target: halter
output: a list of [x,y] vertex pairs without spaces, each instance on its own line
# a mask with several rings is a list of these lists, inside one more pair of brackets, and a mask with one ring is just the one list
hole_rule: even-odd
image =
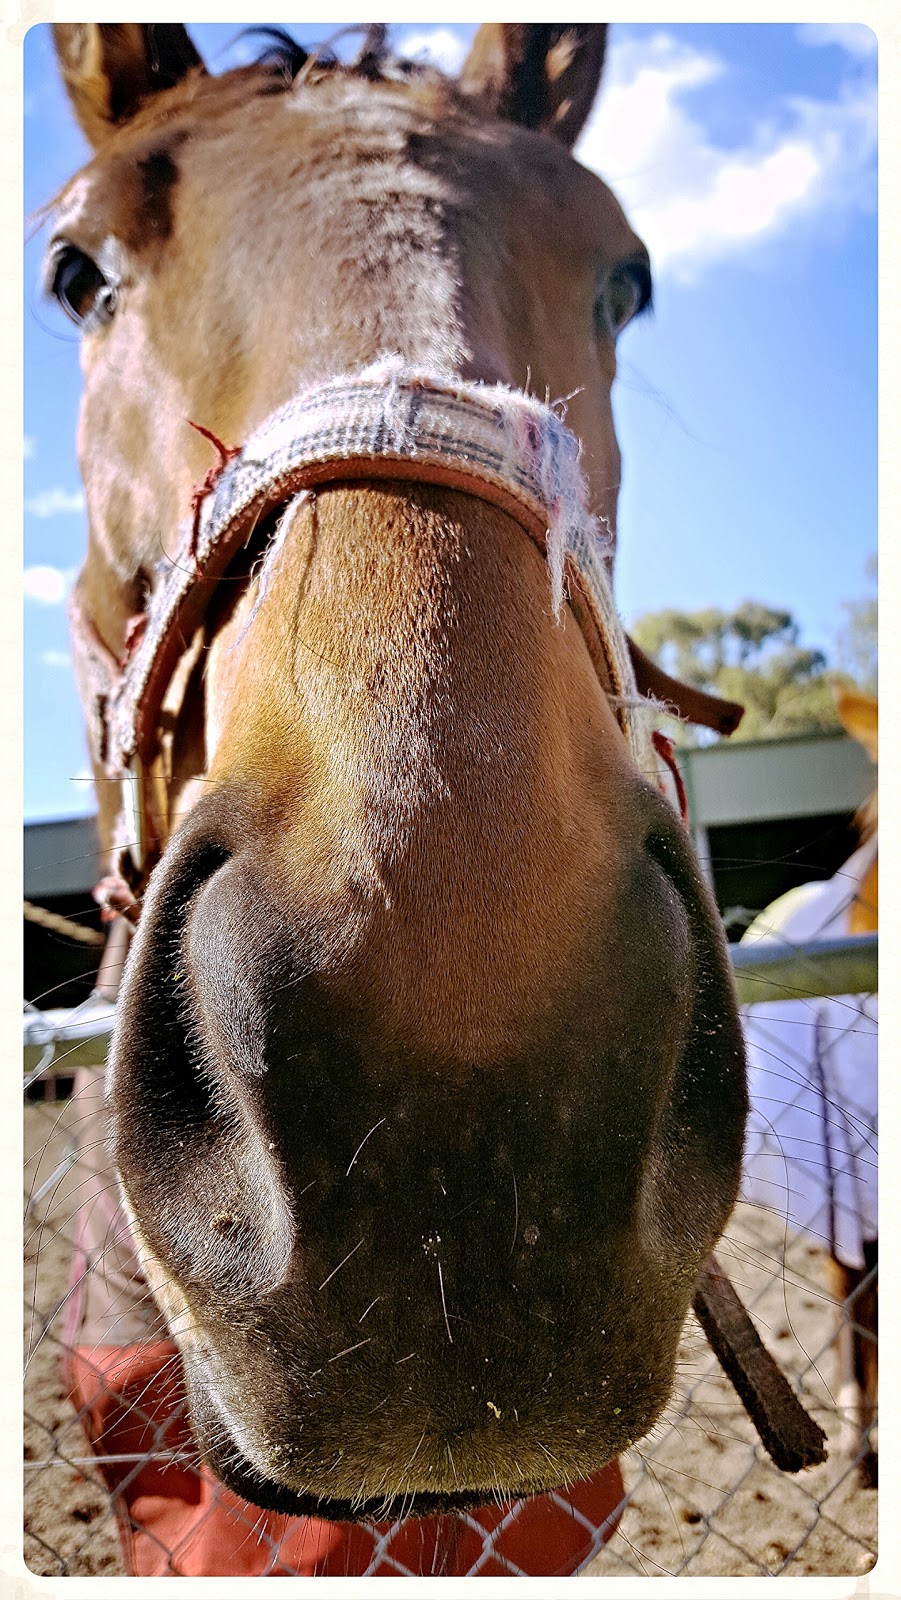
[[75,665],[93,757],[122,787],[122,806],[115,832],[112,874],[97,891],[109,911],[135,914],[132,887],[146,877],[166,842],[169,825],[163,785],[153,779],[159,757],[163,700],[229,564],[262,520],[278,513],[298,494],[337,480],[411,480],[465,491],[509,513],[547,556],[553,610],[559,622],[567,599],[637,766],[661,779],[660,762],[674,768],[670,751],[648,724],[655,703],[639,698],[627,639],[613,601],[610,580],[614,544],[608,527],[590,514],[578,441],[554,409],[519,391],[412,370],[394,356],[354,374],[305,389],[270,416],[239,450],[226,450],[206,429],[198,429],[218,447],[221,460],[193,496],[193,521],[182,528],[178,554],[159,563],[158,579],[147,614],[131,620],[123,661],[113,658],[74,594],[70,606]]
[[[220,451],[220,463],[193,496],[193,521],[183,529],[178,557],[163,562],[149,611],[129,625],[124,661],[115,661],[74,594],[70,607],[75,667],[94,757],[122,786],[123,804],[117,825],[112,873],[94,891],[107,916],[137,920],[138,902],[131,886],[145,879],[164,845],[169,825],[154,799],[153,767],[160,755],[161,713],[166,692],[202,621],[217,582],[262,519],[284,509],[291,499],[324,483],[352,480],[412,480],[466,491],[510,514],[547,556],[552,604],[558,620],[568,599],[635,763],[663,786],[668,769],[686,822],[685,796],[669,741],[649,726],[661,701],[639,697],[634,660],[643,686],[694,720],[728,733],[737,725],[742,708],[681,686],[654,666],[628,640],[614,606],[610,582],[613,550],[611,532],[590,514],[578,442],[553,409],[517,391],[413,371],[393,357],[355,374],[307,389],[271,415],[240,450],[228,450],[201,428]],[[805,1413],[753,1329],[743,1306],[712,1256],[698,1285],[693,1306],[776,1464],[792,1472],[823,1459],[823,1434]]]

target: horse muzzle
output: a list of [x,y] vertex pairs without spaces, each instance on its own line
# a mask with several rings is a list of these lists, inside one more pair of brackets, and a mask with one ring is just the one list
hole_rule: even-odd
[[[197,1435],[224,1478],[259,1503],[326,1514],[414,1497],[423,1511],[495,1494],[533,1493],[587,1475],[647,1430],[666,1403],[679,1335],[696,1280],[735,1200],[745,1117],[743,1050],[722,933],[674,810],[638,775],[657,770],[597,532],[585,508],[575,443],[550,410],[520,397],[512,420],[494,393],[383,376],[353,386],[353,444],[359,455],[360,417],[369,416],[367,470],[455,485],[459,465],[445,439],[426,442],[453,420],[478,434],[475,477],[548,550],[553,600],[562,601],[564,579],[598,678],[587,660],[577,669],[608,753],[610,812],[587,800],[571,830],[583,828],[591,864],[576,862],[553,803],[553,762],[529,790],[533,840],[546,832],[567,887],[550,889],[559,875],[533,850],[510,867],[523,883],[500,880],[491,907],[527,904],[530,884],[537,918],[509,915],[507,942],[492,944],[498,915],[457,945],[452,983],[443,958],[450,906],[483,905],[486,887],[471,863],[435,840],[455,839],[437,801],[391,847],[408,851],[389,896],[363,899],[321,862],[335,858],[318,833],[287,813],[275,820],[248,784],[222,783],[199,802],[170,843],[150,882],[120,1004],[109,1084],[114,1154],[142,1241],[148,1273],[182,1349]],[[266,511],[273,493],[302,490],[322,406],[348,403],[339,388],[307,398],[227,466],[191,537],[198,563],[221,563],[246,510]],[[122,763],[153,727],[146,697],[161,687],[173,628],[182,628],[198,594],[188,561],[157,621],[150,624],[113,698],[111,761]],[[537,963],[523,957],[521,928],[538,919],[553,902],[560,936]],[[509,827],[508,791],[495,781],[487,848]],[[536,610],[535,638],[555,661],[560,631]],[[490,719],[498,692],[489,675],[478,704]]]
[[[505,1061],[438,1060],[398,1036],[383,1008],[369,1009],[350,974],[315,968],[310,920],[268,902],[261,871],[230,847],[222,810],[204,801],[179,834],[147,898],[120,1015],[110,1083],[116,1160],[152,1266],[148,1274],[183,1350],[196,1431],[218,1473],[260,1505],[345,1518],[414,1495],[419,1512],[550,1488],[595,1471],[650,1427],[669,1396],[677,1342],[698,1274],[732,1207],[740,1162],[744,1104],[741,1040],[724,953],[676,820],[655,800],[656,831],[606,920],[618,937],[593,932],[571,966],[575,975],[553,1016],[535,1022]],[[642,1006],[624,1004],[635,949],[643,953]]]

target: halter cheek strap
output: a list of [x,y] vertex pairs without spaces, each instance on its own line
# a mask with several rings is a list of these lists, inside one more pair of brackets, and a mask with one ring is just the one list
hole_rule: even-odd
[[[166,691],[228,565],[261,522],[302,491],[340,480],[413,480],[463,490],[503,509],[521,525],[547,557],[553,610],[559,619],[568,600],[637,766],[660,781],[662,771],[650,732],[651,703],[640,698],[633,662],[635,654],[618,617],[611,592],[612,539],[608,528],[590,513],[578,442],[554,410],[521,392],[413,370],[395,357],[356,373],[308,388],[271,415],[240,449],[228,449],[201,427],[221,458],[194,495],[191,522],[183,527],[177,555],[161,563],[147,616],[133,622],[124,659],[117,663],[82,610],[76,592],[70,608],[74,658],[93,757],[123,789],[113,872],[101,894],[111,913],[134,914],[134,881],[148,873],[165,841],[169,825],[153,774],[160,752],[160,716]],[[721,713],[723,704],[701,696]]]

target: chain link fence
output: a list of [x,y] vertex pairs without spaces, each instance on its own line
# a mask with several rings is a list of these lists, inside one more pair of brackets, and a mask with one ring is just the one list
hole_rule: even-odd
[[[875,1265],[857,1274],[849,1293],[837,1295],[829,1248],[831,1223],[821,1210],[799,1217],[790,1165],[815,1159],[785,1148],[782,1191],[771,1204],[739,1203],[718,1253],[768,1346],[829,1439],[827,1462],[791,1478],[774,1468],[692,1317],[683,1333],[674,1396],[651,1435],[625,1454],[602,1520],[573,1493],[548,1497],[544,1512],[550,1549],[563,1528],[567,1548],[578,1553],[566,1570],[594,1576],[671,1575],[861,1574],[874,1565],[876,1550],[876,1493],[871,1480],[876,1421],[854,1419],[840,1359],[851,1333],[872,1346],[876,1331],[860,1308],[875,1285]],[[212,1507],[219,1491],[195,1465],[184,1415],[177,1405],[162,1417],[138,1389],[131,1397],[135,1447],[97,1461],[87,1442],[83,1415],[70,1403],[65,1378],[70,1275],[80,1209],[103,1164],[103,1151],[85,1146],[86,1102],[98,1089],[113,1010],[93,1002],[70,1014],[26,1014],[25,1343],[25,1559],[32,1572],[48,1575],[110,1575],[127,1571],[122,1550],[148,1533],[126,1501],[130,1482],[149,1469],[194,1477]],[[852,970],[858,984],[863,967],[874,989],[875,941],[847,940],[844,953],[831,949],[817,979],[816,952],[803,951],[785,968],[786,950],[736,957],[741,998],[771,996],[745,1012],[749,1030],[765,1026],[775,993],[843,992]],[[530,1569],[517,1560],[535,1502],[522,1501],[487,1516],[455,1518],[456,1572],[521,1575]],[[413,1522],[360,1528],[356,1572],[410,1575],[424,1571]],[[296,1571],[278,1529],[249,1509],[231,1515],[236,1546],[252,1540],[271,1575]],[[847,992],[828,1022],[827,1052],[842,1033],[875,1043],[875,1000],[870,992]],[[857,1161],[874,1163],[874,1120],[862,1102],[833,1109],[856,1134]],[[159,1572],[198,1572],[188,1552],[155,1536]],[[782,1052],[777,1098],[803,1100],[800,1065]],[[775,1122],[770,1109],[762,1113],[763,1132]]]

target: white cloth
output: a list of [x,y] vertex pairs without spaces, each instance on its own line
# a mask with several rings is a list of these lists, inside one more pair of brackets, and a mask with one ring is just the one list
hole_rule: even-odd
[[[793,1229],[812,1235],[848,1266],[864,1266],[864,1242],[877,1238],[877,1040],[878,1004],[876,995],[847,996],[767,1002],[743,1008],[751,1103],[741,1198],[776,1209]],[[876,852],[875,838],[858,850],[832,879],[791,891],[758,918],[744,938],[757,942],[776,940],[802,943],[846,934],[850,907]]]

